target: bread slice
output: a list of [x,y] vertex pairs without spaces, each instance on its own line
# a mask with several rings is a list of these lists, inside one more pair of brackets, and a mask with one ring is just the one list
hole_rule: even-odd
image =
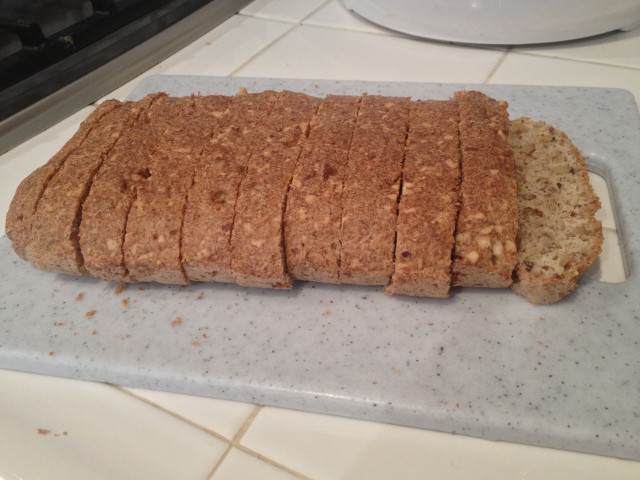
[[319,107],[321,100],[301,93],[283,91],[269,116],[259,132],[261,139],[250,158],[246,175],[240,184],[231,239],[231,264],[235,282],[245,286],[279,288],[292,288],[292,279],[286,269],[283,235],[283,218],[288,190],[301,149],[308,133],[309,123]]
[[141,113],[128,131],[119,140],[105,158],[91,185],[89,192],[82,206],[82,218],[79,229],[79,243],[86,269],[90,275],[109,281],[123,282],[128,280],[127,272],[124,264],[123,245],[127,217],[139,187],[151,173],[148,160],[156,148],[157,139],[167,126],[167,120],[158,118],[157,112],[162,110],[153,104],[166,102],[165,94],[154,94],[146,97],[140,101]]
[[95,127],[91,129],[81,147],[71,152],[62,165],[48,183],[39,202],[33,218],[31,233],[32,239],[27,248],[28,253],[39,268],[55,272],[78,275],[86,274],[78,237],[78,231],[81,220],[81,208],[97,171],[119,138],[125,135],[141,111],[141,104],[137,102],[125,102],[120,108],[114,109],[104,115]]
[[458,134],[458,107],[454,100],[442,101],[427,100],[411,102],[410,124],[405,153],[401,194],[399,205],[395,257],[395,267],[392,279],[385,289],[386,293],[431,297],[448,298],[451,284],[451,269],[455,227],[459,204],[460,182],[460,154]]
[[50,180],[62,166],[70,154],[81,148],[89,133],[97,127],[103,117],[114,110],[120,108],[123,104],[116,100],[108,100],[98,105],[82,123],[77,131],[53,157],[45,164],[33,172],[21,182],[15,193],[7,213],[5,229],[7,236],[12,242],[13,248],[18,255],[25,260],[33,262],[34,258],[26,252],[27,246],[31,239],[31,232],[32,222],[39,202]]
[[183,223],[182,246],[182,262],[187,277],[192,281],[235,282],[231,268],[230,241],[234,221],[235,209],[239,186],[246,172],[248,160],[259,138],[256,132],[261,124],[265,121],[277,98],[277,93],[270,91],[249,94],[245,91],[231,99],[227,109],[219,119],[219,131],[204,145],[201,160],[190,189]]
[[341,232],[340,282],[364,285],[387,285],[393,273],[393,261],[398,200],[405,142],[407,133],[410,99],[406,98],[367,95],[362,98],[356,126],[349,153],[342,200],[343,210]]
[[324,100],[310,126],[310,132],[294,174],[288,196],[285,215],[284,232],[287,266],[289,273],[296,279],[329,283],[339,283],[340,245],[340,233],[342,213],[341,197],[349,149],[361,97],[328,95]]
[[510,137],[515,153],[519,217],[520,225],[517,239],[518,251],[518,264],[511,289],[536,304],[552,304],[577,289],[577,280],[593,263],[601,251],[603,237],[601,223],[594,217],[601,204],[590,184],[583,157],[565,133],[544,122],[536,122],[528,118],[520,118],[511,122]]
[[509,121],[506,103],[497,101],[479,92],[473,91],[461,91],[453,95],[459,106],[460,126],[460,141],[462,157],[461,207],[457,223],[453,267],[453,284],[459,286],[503,288],[512,284],[511,276],[517,260],[516,245],[515,241],[518,228],[514,154],[509,139]]
[[[188,192],[205,142],[209,140],[216,120],[225,110],[229,101],[229,97],[213,96],[205,104],[194,97],[168,97],[165,103],[166,109],[158,114],[173,120],[171,124],[158,139],[158,146],[151,156],[149,166],[150,174],[136,191],[136,198],[128,215],[124,246],[124,256],[128,274],[132,281],[174,284],[187,284],[188,280],[182,267],[181,248],[182,225]],[[198,110],[206,108],[209,114],[204,115]]]

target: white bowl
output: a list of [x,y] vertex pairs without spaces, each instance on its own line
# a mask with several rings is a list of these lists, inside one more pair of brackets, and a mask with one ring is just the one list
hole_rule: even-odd
[[577,39],[622,29],[630,30],[640,26],[640,0],[343,0],[344,5],[369,21],[391,29],[412,35],[444,41],[478,44],[499,44],[508,45],[555,42]]

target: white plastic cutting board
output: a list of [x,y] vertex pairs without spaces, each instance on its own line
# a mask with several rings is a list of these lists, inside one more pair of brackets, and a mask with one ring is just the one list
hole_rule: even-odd
[[291,291],[273,291],[218,284],[194,284],[189,286],[129,285],[123,291],[103,281],[41,272],[16,257],[6,236],[0,239],[0,367],[117,384],[203,395],[380,421],[482,437],[636,459],[640,459],[640,311],[638,274],[640,182],[639,177],[640,121],[633,97],[625,91],[605,89],[435,84],[158,76],[145,79],[131,97],[137,99],[149,92],[164,91],[176,95],[219,93],[232,95],[242,86],[255,90],[288,88],[313,94],[362,92],[440,99],[449,97],[457,89],[474,88],[509,102],[512,117],[526,115],[549,122],[566,131],[586,155],[590,169],[604,176],[611,186],[628,278],[624,283],[605,284],[588,272],[577,292],[554,306],[535,306],[507,290],[457,289],[449,300],[387,297],[380,288],[297,283]]

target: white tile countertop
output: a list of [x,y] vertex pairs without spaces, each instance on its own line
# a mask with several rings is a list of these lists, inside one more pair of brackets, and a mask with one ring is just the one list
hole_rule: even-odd
[[[501,479],[640,478],[640,462],[482,439],[367,421],[187,395],[154,391],[0,369],[0,480],[17,479],[203,479],[385,479],[390,478]],[[640,31],[616,32],[594,38],[553,45],[518,47],[463,46],[411,38],[376,27],[345,10],[338,0],[257,0],[233,17],[155,67],[106,96],[124,101],[145,77],[156,74],[459,83],[609,87],[629,90],[640,105]],[[0,157],[0,215],[4,218],[14,192],[20,180],[49,159],[76,130],[81,120],[92,110],[91,105]],[[616,231],[604,184],[595,176],[596,189],[603,197],[602,217],[609,247],[616,246]],[[622,267],[613,248],[607,249],[601,262],[601,278],[618,279]]]

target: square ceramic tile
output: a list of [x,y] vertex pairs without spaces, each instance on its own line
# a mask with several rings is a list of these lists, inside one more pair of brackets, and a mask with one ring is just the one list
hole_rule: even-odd
[[296,23],[299,22],[328,0],[255,0],[242,10],[240,14]]
[[285,23],[240,15],[236,15],[147,71],[143,74],[107,95],[106,98],[115,98],[124,100],[143,78],[156,74],[224,76],[229,75],[255,55],[289,30],[293,26]]
[[228,447],[226,443],[179,419],[108,385],[0,370],[0,478],[63,480],[89,478],[93,480],[134,479],[201,480],[207,477]]
[[505,58],[492,75],[488,83],[495,84],[520,84],[541,85],[605,87],[626,89],[635,95],[636,103],[640,103],[640,70],[613,66],[609,66],[587,62],[576,61],[509,52]]
[[257,407],[250,404],[197,396],[193,396],[166,392],[127,388],[126,390],[135,396],[189,421],[209,431],[214,432],[231,441]]
[[225,458],[221,464],[216,470],[210,480],[228,480],[249,479],[272,480],[298,480],[303,477],[266,461],[262,460],[239,449],[233,448]]
[[636,478],[640,473],[640,463],[609,458],[484,440],[423,430],[341,418],[269,408],[263,408],[242,440],[242,445],[315,480],[335,480],[365,478],[369,480],[394,478],[413,479],[435,478],[439,480],[462,479],[487,480],[591,478],[595,479],[618,478]]
[[575,41],[515,48],[514,52],[533,53],[539,55],[592,62],[604,64],[635,68],[640,68],[640,27],[628,32],[617,31],[612,33]]
[[234,74],[241,76],[338,79],[440,82],[458,82],[483,83],[503,55],[501,51],[488,50],[433,43],[399,36],[385,35],[374,35],[366,33],[302,25],[292,30],[277,41],[267,50],[258,55]]
[[332,0],[306,18],[302,24],[334,28],[379,34],[390,35],[394,34],[391,30],[385,29],[374,24],[364,19],[345,7],[341,0]]

